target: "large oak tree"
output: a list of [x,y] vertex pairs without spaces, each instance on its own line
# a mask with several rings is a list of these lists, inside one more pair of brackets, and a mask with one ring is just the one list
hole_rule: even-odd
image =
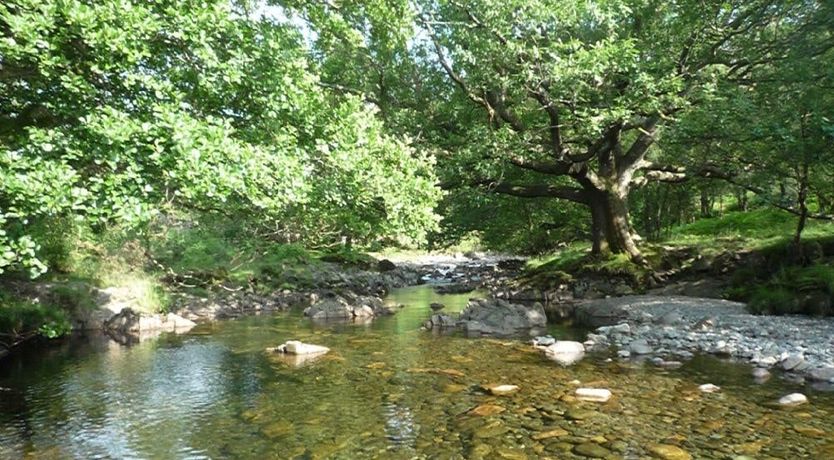
[[[650,180],[680,180],[683,171],[678,165],[653,162],[651,150],[665,129],[694,106],[707,103],[719,84],[749,84],[757,69],[782,59],[797,38],[832,21],[822,1],[739,0],[725,2],[638,0],[561,1],[551,0],[462,0],[408,2],[295,1],[282,3],[300,9],[315,27],[325,67],[354,69],[344,75],[334,71],[323,77],[347,90],[367,94],[371,101],[405,108],[426,144],[447,152],[445,184],[452,186],[475,186],[520,197],[553,197],[587,207],[592,220],[593,252],[625,253],[638,263],[643,261],[629,217],[628,198],[633,188]],[[395,82],[414,91],[408,105],[402,93],[392,96],[386,83]],[[713,166],[695,172],[705,176],[730,177]],[[402,55],[410,56],[411,65],[403,65]],[[399,56],[394,66],[388,56]]]

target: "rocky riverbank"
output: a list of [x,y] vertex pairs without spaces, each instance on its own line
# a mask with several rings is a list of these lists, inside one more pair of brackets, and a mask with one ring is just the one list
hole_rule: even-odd
[[[588,337],[587,346],[596,349],[616,348],[621,359],[650,359],[658,365],[674,365],[676,360],[687,359],[698,353],[710,354],[746,362],[758,369],[777,369],[797,381],[808,380],[827,384],[834,383],[834,318],[814,318],[802,316],[759,316],[748,313],[744,304],[722,300],[674,296],[628,296],[583,302],[576,307],[576,317],[581,323],[596,328]],[[762,377],[768,375],[761,370],[756,372]]]

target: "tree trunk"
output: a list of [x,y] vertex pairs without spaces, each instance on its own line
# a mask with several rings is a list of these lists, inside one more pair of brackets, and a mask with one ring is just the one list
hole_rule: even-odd
[[748,211],[748,206],[749,202],[748,200],[747,191],[743,189],[737,191],[736,195],[738,210],[744,212]]
[[793,246],[794,248],[794,256],[797,263],[804,264],[804,257],[801,238],[807,222],[808,213],[807,200],[808,185],[807,183],[808,165],[804,164],[804,175],[800,179],[800,186],[798,194],[798,200],[799,213],[797,225],[794,236]]
[[592,234],[593,242],[592,253],[599,254],[610,252],[616,254],[627,254],[634,263],[644,264],[645,260],[637,247],[632,234],[627,204],[625,200],[615,193],[609,192],[594,192],[590,201],[592,220]]
[[700,194],[700,207],[701,217],[709,217],[712,213],[712,202],[709,195],[708,191],[705,189],[701,189]]
[[591,211],[592,221],[591,231],[592,237],[592,254],[597,255],[606,253],[610,250],[607,237],[607,226],[606,207],[604,197],[600,192],[592,193],[592,197],[589,201],[589,206]]

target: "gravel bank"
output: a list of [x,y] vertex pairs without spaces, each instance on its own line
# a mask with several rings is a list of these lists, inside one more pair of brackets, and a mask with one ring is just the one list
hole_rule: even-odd
[[834,318],[813,318],[802,316],[758,316],[747,313],[744,304],[722,300],[675,296],[629,296],[584,302],[577,307],[577,318],[585,324],[597,328],[587,339],[597,348],[616,346],[621,357],[644,355],[670,359],[674,357],[686,359],[696,353],[706,353],[740,360],[762,368],[777,368],[792,374],[798,379],[806,378],[813,381],[834,383]]

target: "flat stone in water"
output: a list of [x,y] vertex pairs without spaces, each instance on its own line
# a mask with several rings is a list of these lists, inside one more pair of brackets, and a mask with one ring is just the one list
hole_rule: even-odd
[[450,383],[443,386],[443,392],[448,394],[453,393],[458,393],[463,391],[466,390],[467,386],[460,384],[454,384]]
[[486,416],[495,415],[504,412],[505,408],[501,406],[488,404],[484,404],[476,407],[469,411],[470,415],[482,416]]
[[508,460],[526,460],[528,457],[524,452],[517,449],[513,449],[505,447],[500,447],[495,451],[500,458]]
[[571,420],[584,420],[595,416],[598,414],[596,411],[573,408],[568,410],[565,414],[565,417]]
[[508,432],[509,428],[503,424],[493,424],[487,425],[478,429],[474,433],[475,438],[489,438],[502,435]]
[[488,391],[492,394],[497,396],[508,395],[514,393],[519,390],[519,386],[515,385],[508,385],[484,385],[483,388]]
[[587,457],[592,458],[605,458],[612,454],[612,452],[605,448],[597,444],[593,443],[584,443],[577,445],[574,449],[574,453]]
[[652,456],[664,460],[691,460],[692,456],[687,452],[679,447],[673,445],[663,444],[648,444],[648,450]]
[[558,428],[538,433],[532,436],[532,439],[538,441],[553,438],[566,436],[570,434],[568,431],[561,428]]
[[807,436],[814,437],[824,437],[826,433],[824,430],[814,427],[808,425],[800,424],[794,424],[794,430],[799,433]]

